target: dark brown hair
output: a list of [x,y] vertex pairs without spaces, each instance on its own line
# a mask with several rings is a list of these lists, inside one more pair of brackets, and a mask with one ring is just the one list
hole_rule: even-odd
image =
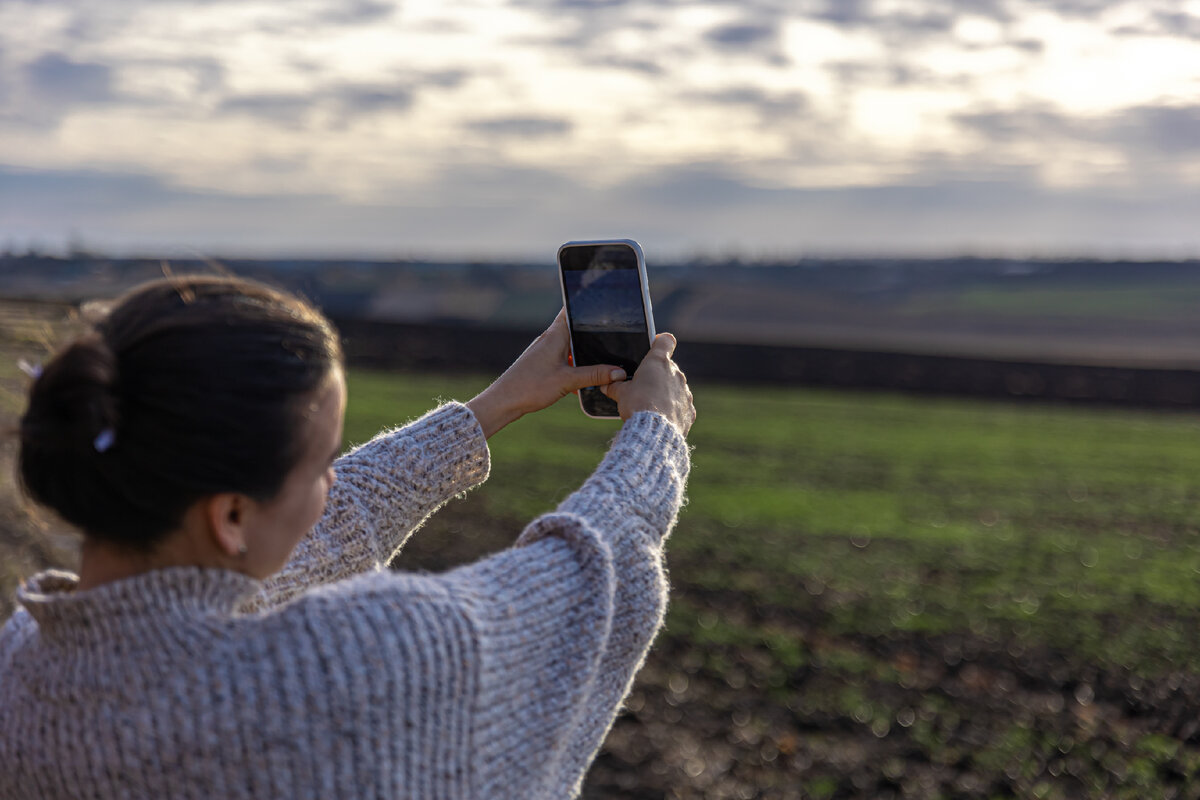
[[336,332],[318,311],[298,298],[260,284],[236,278],[190,276],[152,282],[127,293],[93,329],[57,353],[31,387],[28,407],[20,423],[19,477],[27,496],[52,509],[91,537],[138,550],[148,550],[181,523],[183,512],[199,498],[232,490],[264,501],[275,495],[307,444],[297,435],[305,403],[343,360]]

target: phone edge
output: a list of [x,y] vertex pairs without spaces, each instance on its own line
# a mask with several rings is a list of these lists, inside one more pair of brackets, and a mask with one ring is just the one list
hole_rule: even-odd
[[[648,334],[648,346],[652,346],[656,335],[653,311],[649,291],[647,266],[643,250],[636,240],[624,238],[611,239],[573,240],[561,244],[556,251],[556,269],[559,279],[562,305],[568,328],[568,342],[572,363],[574,364],[573,342],[570,335],[570,311],[567,301],[561,261],[561,254],[564,249],[571,246],[584,246],[614,244],[626,244],[635,252],[639,274],[639,281],[642,293],[644,316]],[[619,414],[615,416],[599,416],[590,414],[584,406],[582,394],[577,393],[581,410],[588,418],[602,420],[620,419]]]

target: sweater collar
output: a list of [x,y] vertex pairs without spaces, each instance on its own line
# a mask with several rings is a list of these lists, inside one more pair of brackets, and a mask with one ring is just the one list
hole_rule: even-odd
[[82,591],[77,589],[78,578],[75,574],[59,570],[46,570],[34,576],[18,588],[17,599],[44,632],[112,627],[124,620],[152,617],[230,617],[247,600],[262,588],[261,581],[231,570],[195,567],[171,567],[151,571]]

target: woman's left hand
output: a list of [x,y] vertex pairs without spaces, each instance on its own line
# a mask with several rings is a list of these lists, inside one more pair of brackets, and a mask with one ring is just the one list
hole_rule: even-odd
[[560,311],[552,323],[494,383],[466,404],[476,416],[487,438],[523,415],[548,407],[566,395],[588,386],[602,386],[627,378],[625,371],[614,365],[575,367],[569,364],[569,334],[564,311]]

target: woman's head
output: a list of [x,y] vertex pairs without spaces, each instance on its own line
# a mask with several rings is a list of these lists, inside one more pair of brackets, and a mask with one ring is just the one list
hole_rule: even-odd
[[317,310],[295,297],[247,280],[204,276],[167,279],[144,285],[121,298],[102,321],[51,359],[33,385],[20,428],[19,478],[28,495],[83,530],[90,539],[137,551],[149,551],[180,525],[185,512],[202,498],[234,492],[265,504],[286,492],[289,475],[313,454],[315,430],[314,409],[331,400],[331,385],[341,390],[341,352],[335,330]]

